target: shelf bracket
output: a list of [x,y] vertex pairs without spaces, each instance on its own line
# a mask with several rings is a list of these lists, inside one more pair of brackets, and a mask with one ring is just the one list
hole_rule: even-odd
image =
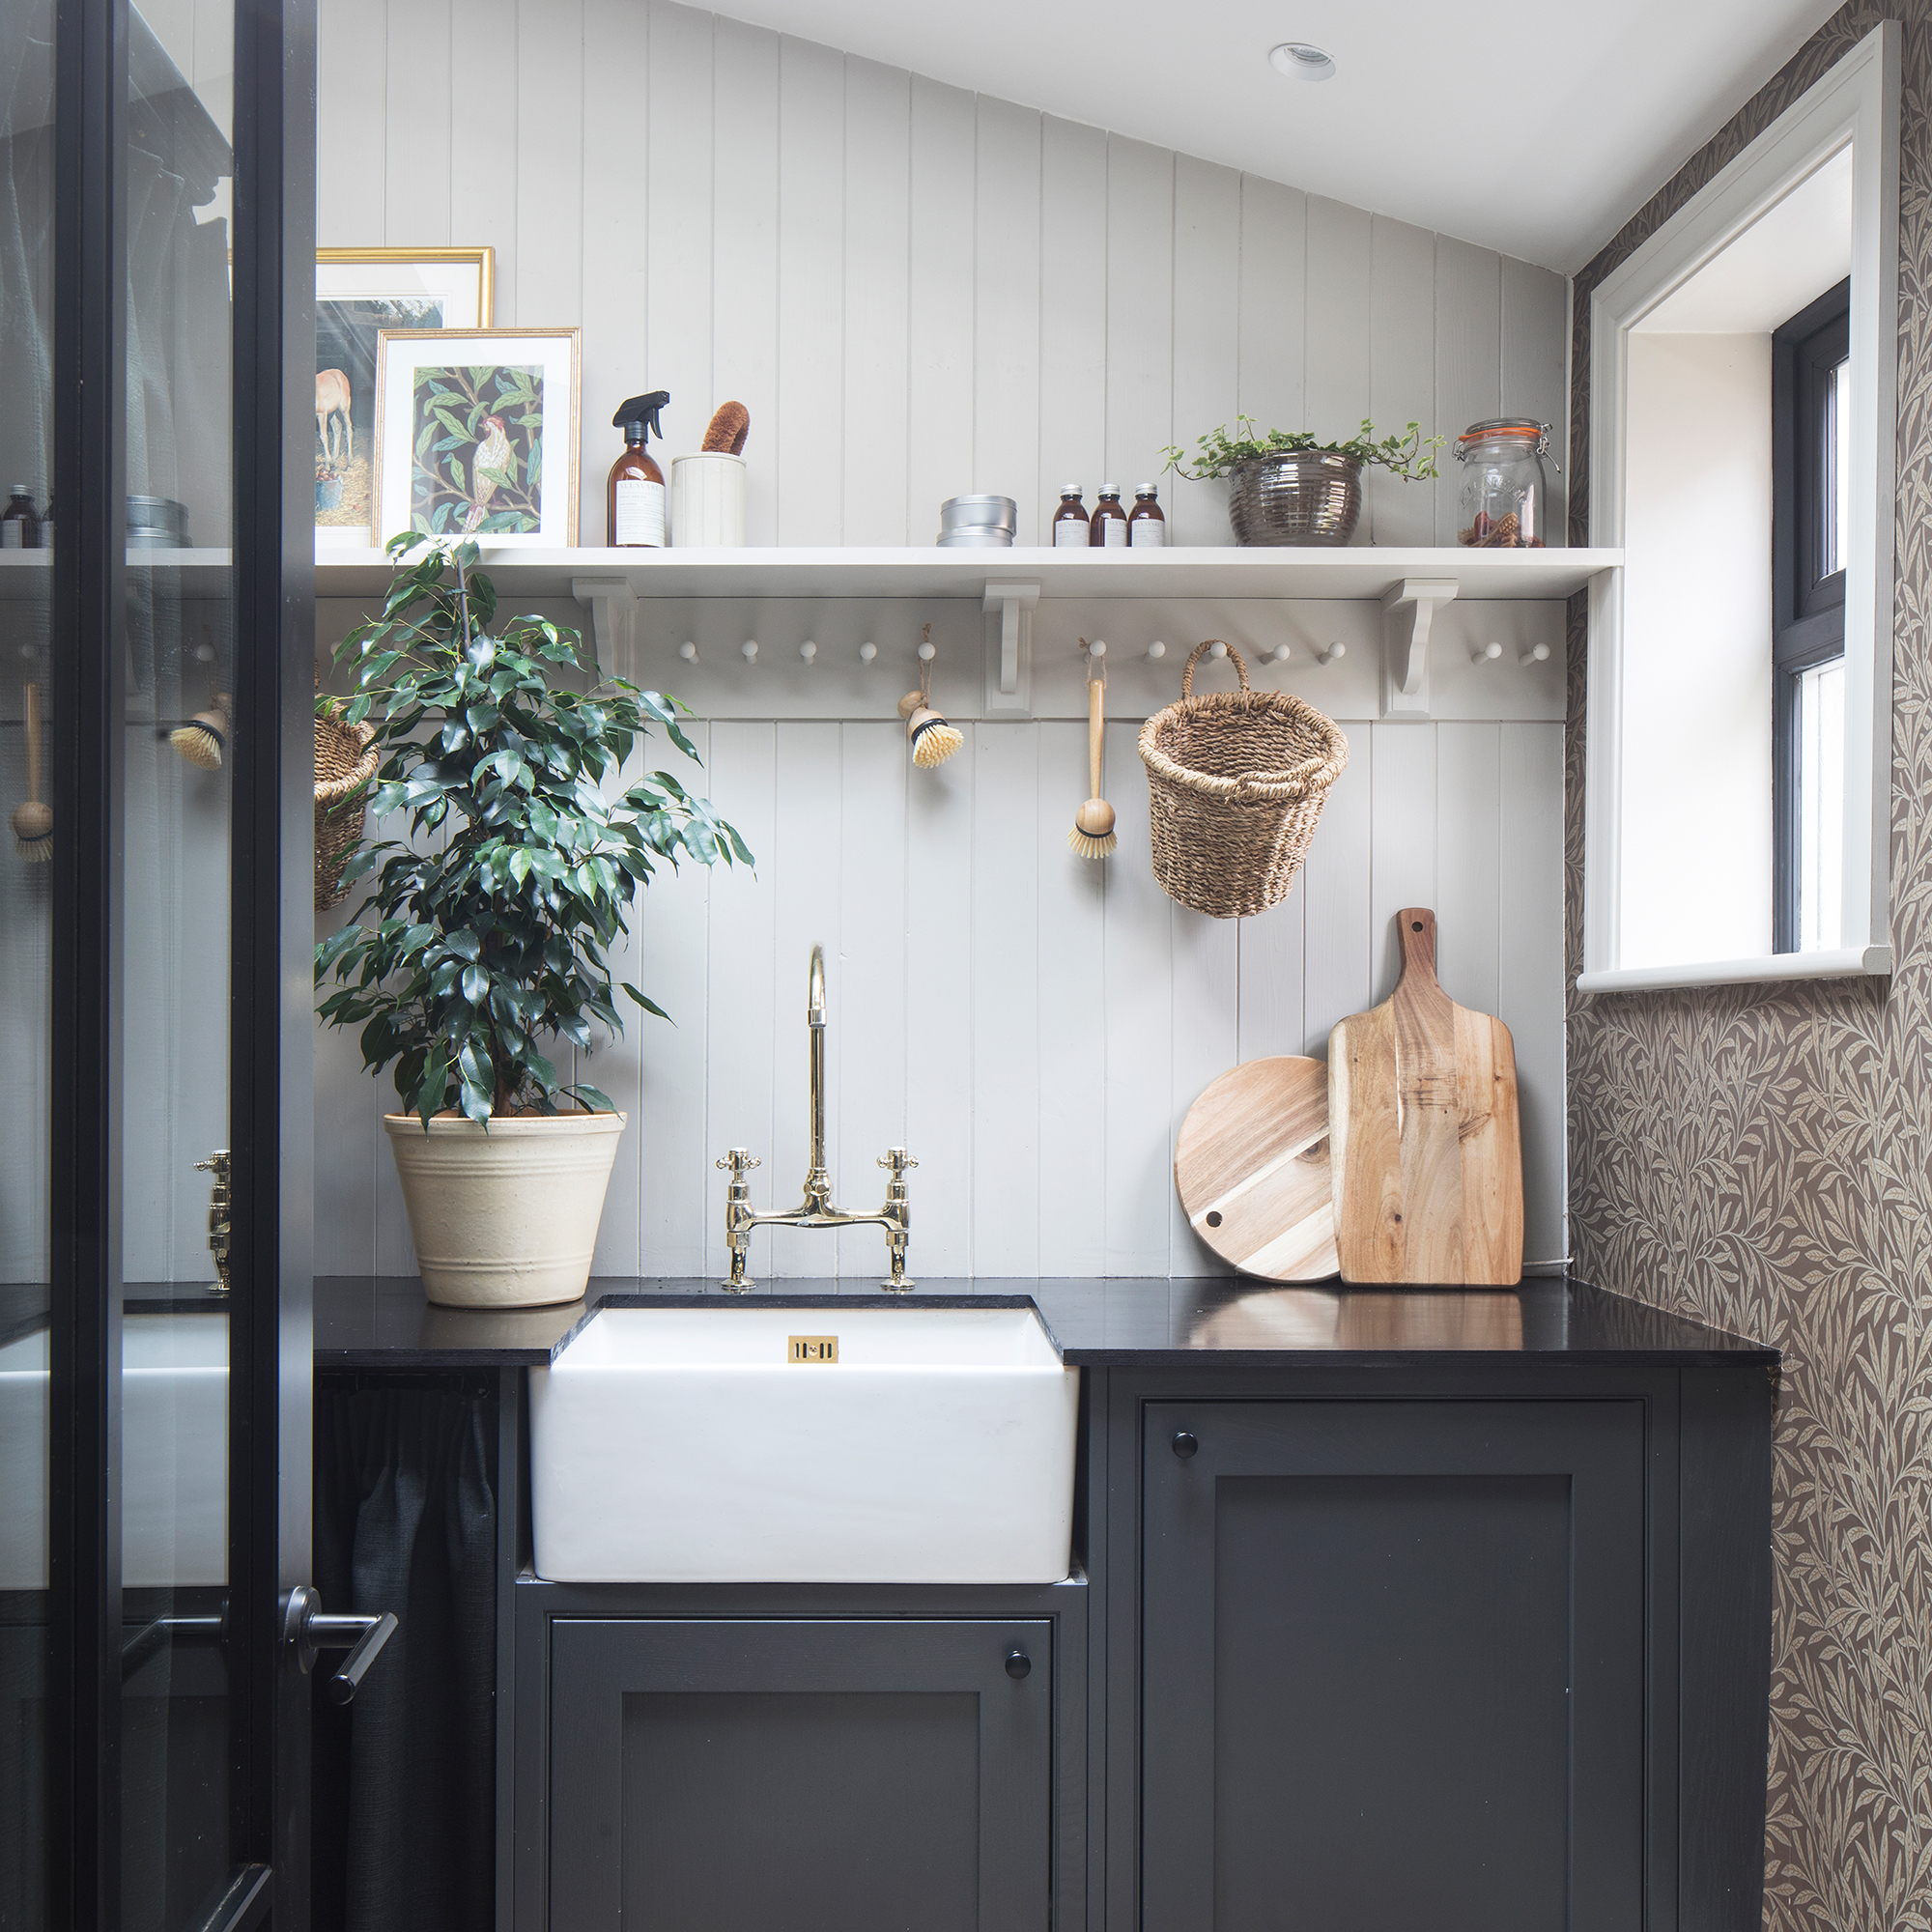
[[987,649],[985,709],[988,714],[1030,713],[1033,615],[1039,594],[1038,582],[986,582],[981,605],[986,616]]
[[1432,712],[1427,655],[1435,614],[1459,595],[1459,581],[1442,579],[1405,579],[1389,586],[1381,596],[1384,637],[1381,716],[1386,717],[1427,717]]
[[607,677],[628,670],[634,666],[636,595],[628,581],[621,578],[601,579],[572,579],[571,596],[590,611],[593,642],[600,676]]

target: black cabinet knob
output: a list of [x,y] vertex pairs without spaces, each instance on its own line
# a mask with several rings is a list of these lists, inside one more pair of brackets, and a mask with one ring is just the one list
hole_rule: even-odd
[[1195,1435],[1189,1432],[1183,1431],[1176,1434],[1172,1439],[1172,1448],[1175,1455],[1183,1460],[1191,1459],[1198,1452],[1199,1444]]
[[1031,1668],[1030,1659],[1024,1651],[1016,1647],[1009,1651],[1005,1661],[1005,1667],[1008,1675],[1016,1681],[1024,1679],[1029,1675]]

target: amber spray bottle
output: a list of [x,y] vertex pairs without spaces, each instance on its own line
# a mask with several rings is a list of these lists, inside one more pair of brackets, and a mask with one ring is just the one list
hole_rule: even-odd
[[664,473],[647,449],[648,436],[655,434],[662,440],[661,410],[670,401],[669,392],[656,391],[625,400],[612,419],[612,425],[624,429],[626,446],[609,472],[607,519],[608,543],[612,547],[664,547],[666,540],[666,491]]

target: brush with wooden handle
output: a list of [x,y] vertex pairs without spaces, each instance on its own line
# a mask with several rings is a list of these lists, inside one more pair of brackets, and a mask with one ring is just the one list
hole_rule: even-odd
[[42,686],[35,681],[25,684],[25,729],[28,770],[28,799],[13,810],[11,821],[18,856],[29,863],[46,863],[51,860],[53,815],[51,808],[40,801],[41,774]]
[[1101,794],[1104,731],[1104,671],[1096,678],[1094,668],[1101,646],[1095,645],[1090,655],[1088,668],[1090,796],[1076,810],[1075,824],[1066,837],[1070,849],[1083,858],[1101,859],[1117,849],[1116,812]]

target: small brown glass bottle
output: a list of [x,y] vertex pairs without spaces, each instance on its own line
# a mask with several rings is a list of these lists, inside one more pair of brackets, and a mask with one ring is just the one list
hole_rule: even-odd
[[1135,506],[1128,519],[1128,542],[1130,547],[1164,547],[1166,540],[1166,519],[1157,502],[1157,488],[1153,483],[1137,486]]
[[15,483],[11,486],[10,499],[0,517],[0,549],[36,549],[40,547],[41,519],[35,507],[29,484]]
[[662,438],[659,413],[670,399],[668,392],[660,391],[627,399],[611,420],[625,431],[626,447],[609,472],[607,513],[608,543],[612,547],[664,547],[666,540],[666,487],[662,469],[648,454],[647,440],[652,433]]
[[1086,547],[1090,541],[1089,515],[1083,502],[1083,486],[1076,484],[1062,487],[1060,504],[1052,520],[1051,540],[1054,547]]
[[1121,506],[1119,486],[1102,484],[1090,525],[1090,543],[1092,547],[1124,547],[1128,541],[1127,516]]

